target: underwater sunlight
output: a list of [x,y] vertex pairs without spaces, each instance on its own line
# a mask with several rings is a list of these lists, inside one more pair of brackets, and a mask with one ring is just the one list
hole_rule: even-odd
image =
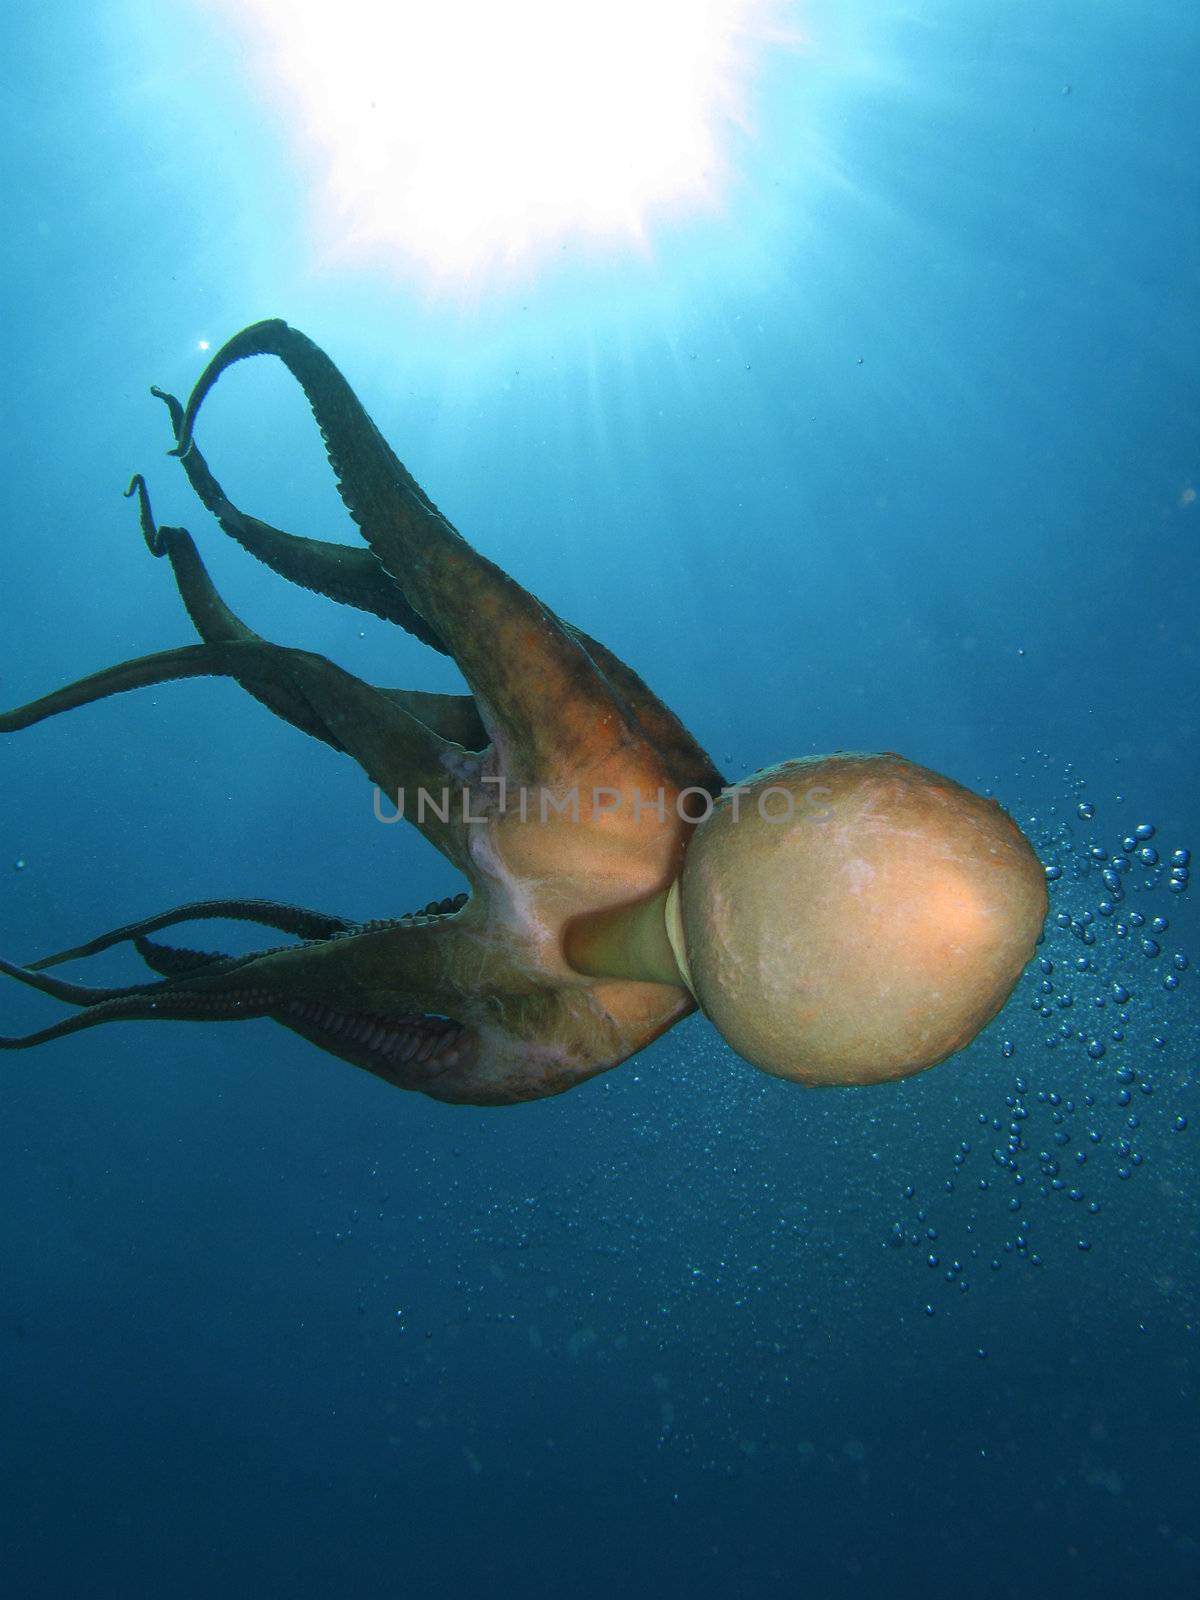
[[755,53],[770,33],[771,0],[620,0],[565,6],[550,0],[520,0],[501,8],[484,0],[452,0],[437,7],[345,0],[335,8],[315,0],[210,0],[252,38],[257,74],[282,114],[314,186],[315,225],[323,245],[340,256],[374,254],[435,280],[471,280],[486,272],[508,272],[579,237],[645,249],[653,216],[716,211],[728,178],[731,138],[746,125],[742,98]]

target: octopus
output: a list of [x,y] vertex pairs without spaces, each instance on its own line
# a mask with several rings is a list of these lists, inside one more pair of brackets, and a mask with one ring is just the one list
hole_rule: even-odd
[[[733,784],[631,667],[578,627],[560,618],[462,537],[402,465],[337,367],[315,343],[279,319],[242,330],[211,358],[185,405],[162,389],[178,458],[197,497],[225,533],[286,580],[403,628],[456,663],[469,692],[459,695],[372,686],[321,655],[269,641],[248,628],[220,597],[187,530],[156,523],[143,476],[130,483],[148,552],[167,561],[199,642],[120,663],[0,716],[0,732],[13,732],[124,691],[196,676],[230,677],[271,713],[355,761],[372,786],[432,843],[467,886],[414,912],[364,922],[259,898],[210,900],[169,909],[23,965],[0,961],[2,973],[75,1009],[34,1033],[0,1039],[4,1050],[28,1049],[112,1021],[271,1021],[392,1085],[448,1102],[503,1105],[559,1094],[632,1057],[698,1007],[743,1059],[776,1076],[811,1085],[872,1083],[922,1070],[961,1050],[1001,1008],[1034,950],[1047,909],[1045,873],[1024,836],[998,804],[898,754],[845,752],[784,762]],[[279,359],[307,397],[359,546],[291,535],[233,505],[195,442],[204,400],[231,364],[259,355]],[[282,939],[249,956],[185,948],[153,936],[181,923],[218,919],[256,923]],[[48,970],[129,941],[154,976],[123,988],[69,983]]]

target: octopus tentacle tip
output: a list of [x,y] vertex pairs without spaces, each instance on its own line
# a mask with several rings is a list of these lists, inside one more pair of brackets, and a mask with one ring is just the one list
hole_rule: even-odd
[[171,425],[173,431],[177,436],[183,423],[184,413],[184,408],[177,396],[153,384],[150,388],[150,394],[155,398],[163,402],[168,411]]

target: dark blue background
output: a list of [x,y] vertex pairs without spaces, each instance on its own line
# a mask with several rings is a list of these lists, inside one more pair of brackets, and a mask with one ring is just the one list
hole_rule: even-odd
[[[1190,895],[1168,892],[1165,868],[1134,868],[1113,917],[1085,851],[1153,822],[1160,850],[1197,845],[1197,518],[1197,16],[1166,1],[795,6],[809,43],[765,58],[722,215],[654,232],[647,255],[568,247],[530,279],[460,301],[351,264],[324,266],[305,233],[305,177],[219,13],[57,0],[4,18],[1,702],[12,705],[115,660],[188,641],[166,568],[148,558],[120,489],[144,469],[162,519],[190,523],[228,600],[266,635],[328,653],[375,682],[453,687],[452,669],[407,637],[285,586],[207,526],[173,461],[150,382],[186,392],[210,342],[263,315],[284,315],[330,350],[428,492],[490,557],[633,662],[731,772],[831,748],[892,748],[997,794],[1060,867],[1046,960],[970,1052],[918,1081],[867,1092],[808,1093],[755,1075],[694,1018],[622,1070],[556,1101],[491,1113],[404,1097],[267,1025],[110,1028],[3,1061],[0,1103],[0,1594],[151,1595],[1008,1596],[1188,1592],[1196,1561],[1195,964],[1164,988],[1174,954],[1200,951]],[[196,681],[116,699],[3,741],[0,751],[0,950],[19,960],[186,899],[259,894],[363,916],[395,914],[458,886],[421,842],[377,825],[358,769],[281,725],[228,684]],[[296,532],[349,538],[306,408],[278,370],[259,362],[228,377],[204,414],[203,446],[238,501]],[[9,985],[3,1031],[32,1029],[58,1008]],[[1171,921],[1153,960],[1116,923],[1132,909]],[[1018,1109],[1023,1185],[1000,1162]],[[116,954],[87,969],[117,982],[133,965]],[[1111,981],[1133,990],[1121,1042]]]

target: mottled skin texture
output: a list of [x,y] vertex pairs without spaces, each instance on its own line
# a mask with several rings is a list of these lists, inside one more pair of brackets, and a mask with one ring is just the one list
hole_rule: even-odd
[[[109,1020],[231,1020],[268,1016],[328,1051],[397,1085],[449,1101],[496,1105],[556,1094],[625,1060],[694,1008],[689,992],[672,984],[585,978],[564,959],[564,932],[579,916],[641,901],[663,890],[678,872],[687,838],[672,801],[687,786],[717,794],[723,781],[709,758],[633,672],[596,641],[565,623],[461,538],[400,464],[337,369],[311,341],[279,320],[244,329],[212,359],[185,408],[163,392],[182,462],[193,488],[227,533],[291,582],[396,623],[455,660],[471,692],[457,697],[371,687],[319,655],[270,643],[247,628],[219,597],[186,530],[155,525],[143,479],[133,480],[148,548],[171,562],[181,596],[203,642],[121,664],[0,717],[3,733],[118,692],[187,676],[229,675],[276,715],[353,758],[388,797],[404,789],[410,818],[417,787],[453,793],[453,811],[445,822],[428,810],[420,829],[467,880],[470,891],[408,915],[359,926],[337,917],[262,901],[214,901],[179,908],[23,967],[0,961],[0,970],[79,1008],[75,1014],[24,1038],[0,1039],[2,1048],[24,1048]],[[301,384],[320,427],[343,501],[366,542],[358,549],[290,535],[236,509],[225,496],[192,438],[197,414],[210,388],[231,363],[259,353],[277,356]],[[147,937],[161,927],[208,916],[257,921],[302,941],[240,958],[171,948]],[[126,940],[131,939],[159,979],[117,991],[61,983],[44,969]],[[579,788],[580,816],[539,816],[542,790],[561,798]],[[596,787],[620,791],[621,807],[594,815],[589,799]],[[655,796],[661,787],[666,806],[634,816],[631,795]],[[523,785],[530,794],[530,818],[522,822],[513,797]],[[511,803],[501,811],[499,778]]]

